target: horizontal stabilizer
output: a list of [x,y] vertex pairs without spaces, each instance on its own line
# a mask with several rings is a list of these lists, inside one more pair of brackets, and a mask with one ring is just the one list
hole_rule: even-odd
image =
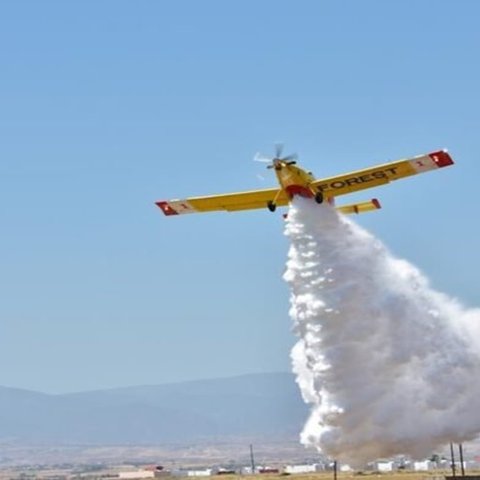
[[371,199],[371,200],[359,203],[346,205],[337,207],[336,208],[338,211],[344,214],[358,214],[382,208],[381,207],[380,202],[376,199]]

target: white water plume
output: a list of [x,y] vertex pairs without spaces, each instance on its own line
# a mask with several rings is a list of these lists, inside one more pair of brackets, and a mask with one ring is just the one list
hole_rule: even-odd
[[311,414],[301,435],[302,443],[315,447],[332,458],[357,466],[378,458],[404,454],[423,459],[441,445],[473,439],[480,431],[480,335],[480,310],[465,308],[455,300],[432,289],[420,271],[407,262],[394,257],[379,240],[328,205],[319,206],[310,201],[298,199],[290,206],[285,231],[291,242],[285,278],[291,289],[291,316],[294,322],[294,331],[300,338],[292,351],[293,368],[304,399],[311,404]]

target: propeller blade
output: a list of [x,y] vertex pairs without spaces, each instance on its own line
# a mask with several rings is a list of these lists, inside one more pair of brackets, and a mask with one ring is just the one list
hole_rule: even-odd
[[295,153],[293,154],[291,154],[283,158],[282,160],[289,162],[290,161],[296,161],[298,159],[298,155]]
[[256,153],[253,160],[257,162],[264,163],[271,163],[272,159],[264,156],[259,153]]
[[282,144],[284,143],[276,143],[275,146],[275,158],[281,158],[282,153],[284,145]]

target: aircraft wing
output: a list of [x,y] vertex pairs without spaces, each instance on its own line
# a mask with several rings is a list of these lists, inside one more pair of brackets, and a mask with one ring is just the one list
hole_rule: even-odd
[[447,151],[443,150],[398,161],[392,162],[377,166],[337,176],[315,180],[311,186],[322,191],[325,197],[333,197],[350,193],[366,189],[385,184],[398,179],[451,165],[454,163]]
[[[278,188],[255,190],[236,193],[217,195],[198,197],[192,197],[181,200],[158,201],[156,204],[163,212],[166,216],[200,212],[219,211],[234,211],[264,208],[267,206],[267,202],[273,200],[279,192]],[[285,192],[281,192],[275,202],[277,206],[283,206],[288,204],[289,200]]]

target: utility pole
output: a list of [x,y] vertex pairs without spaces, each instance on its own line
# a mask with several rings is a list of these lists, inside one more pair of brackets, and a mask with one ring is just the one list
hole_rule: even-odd
[[255,474],[255,466],[253,450],[253,446],[254,445],[250,444],[250,453],[251,469],[251,473],[252,475]]
[[452,442],[450,442],[451,463],[452,475],[454,480],[456,479],[456,473],[455,460],[453,446]]
[[462,443],[460,443],[458,444],[459,450],[460,461],[462,477],[465,477],[464,459],[463,456],[463,447]]

